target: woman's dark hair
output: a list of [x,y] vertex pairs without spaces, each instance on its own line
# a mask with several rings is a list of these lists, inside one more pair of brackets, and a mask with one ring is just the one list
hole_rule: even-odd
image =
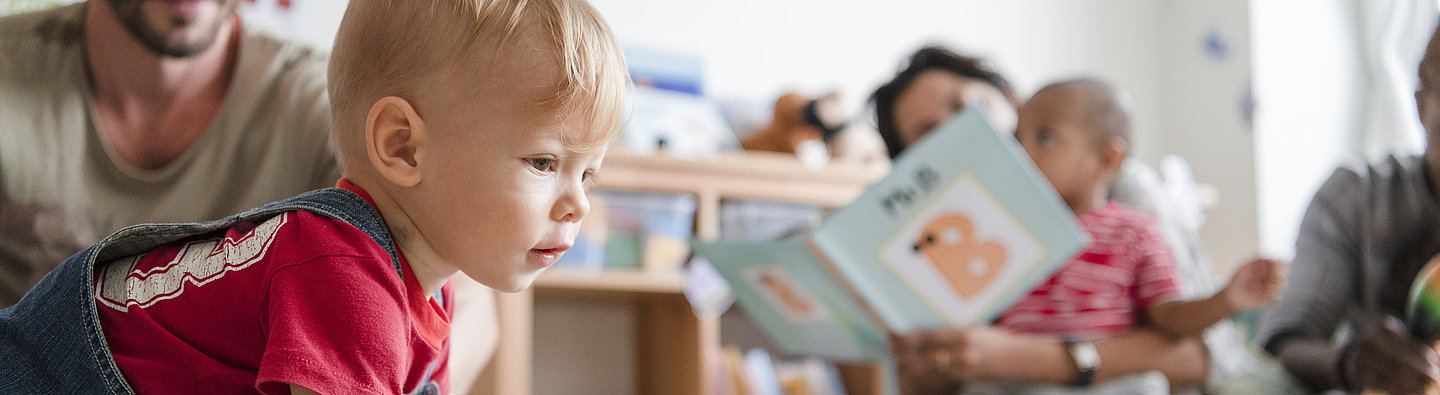
[[978,79],[994,87],[1004,94],[1011,104],[1018,107],[1019,100],[1012,87],[1006,79],[983,63],[980,59],[961,55],[939,46],[925,46],[910,56],[902,70],[889,82],[879,87],[872,95],[870,99],[875,109],[878,133],[882,136],[892,159],[906,148],[900,138],[894,118],[894,104],[901,92],[905,91],[922,72],[932,69],[937,69],[949,72],[962,77]]

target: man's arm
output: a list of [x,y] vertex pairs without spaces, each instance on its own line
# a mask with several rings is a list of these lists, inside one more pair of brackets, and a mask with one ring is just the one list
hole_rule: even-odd
[[1358,222],[1361,190],[1365,183],[1356,171],[1342,168],[1336,171],[1316,193],[1302,220],[1287,286],[1279,302],[1262,314],[1256,337],[1257,343],[1277,357],[1285,368],[1308,387],[1317,391],[1341,388],[1336,365],[1338,357],[1331,340],[1338,327],[1355,309],[1361,299],[1359,286],[1363,278],[1360,268],[1360,254],[1356,234],[1364,231]]
[[1363,323],[1366,328],[1357,329],[1356,337],[1348,346],[1338,349],[1327,342],[1300,338],[1282,339],[1275,352],[1287,369],[1317,392],[1335,388],[1346,388],[1354,390],[1379,390],[1385,393],[1434,393],[1440,376],[1440,356],[1431,348],[1412,339],[1397,320],[1376,317]]
[[[1430,346],[1414,340],[1398,319],[1380,314],[1387,306],[1376,306],[1377,293],[1409,288],[1411,279],[1367,278],[1361,268],[1365,265],[1395,264],[1389,261],[1365,261],[1366,251],[1360,248],[1359,236],[1375,231],[1366,224],[1394,222],[1365,219],[1377,212],[1376,203],[1368,199],[1373,191],[1366,186],[1372,181],[1353,170],[1342,168],[1335,173],[1316,194],[1303,219],[1297,243],[1291,282],[1279,304],[1262,315],[1258,339],[1265,348],[1277,356],[1288,371],[1316,391],[1341,388],[1356,390],[1376,389],[1391,393],[1420,393],[1434,388],[1440,376],[1440,357]],[[1338,347],[1331,342],[1338,324],[1349,321],[1352,337],[1345,345]],[[1371,248],[1399,248],[1390,240],[1371,240]]]
[[1302,382],[1312,391],[1319,392],[1334,388],[1344,388],[1335,367],[1338,365],[1339,353],[1328,341],[1320,341],[1312,339],[1292,338],[1280,343],[1274,354],[1288,371]]

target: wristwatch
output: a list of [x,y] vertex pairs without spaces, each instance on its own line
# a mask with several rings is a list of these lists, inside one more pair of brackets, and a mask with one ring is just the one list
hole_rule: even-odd
[[1076,375],[1071,385],[1078,387],[1088,387],[1093,383],[1095,372],[1100,362],[1100,357],[1095,347],[1092,343],[1075,339],[1064,339],[1063,342],[1076,367]]

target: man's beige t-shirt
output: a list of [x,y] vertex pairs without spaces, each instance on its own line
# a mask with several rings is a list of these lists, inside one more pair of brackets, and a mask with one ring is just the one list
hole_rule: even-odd
[[80,32],[86,5],[81,4],[48,11],[0,18],[0,307],[10,306],[62,260],[126,225],[151,222],[190,222],[216,219],[305,191],[333,185],[338,177],[337,166],[328,145],[329,105],[325,87],[326,55],[246,29],[239,47],[238,63],[222,106],[203,135],[175,161],[158,170],[143,170],[118,161],[97,135]]

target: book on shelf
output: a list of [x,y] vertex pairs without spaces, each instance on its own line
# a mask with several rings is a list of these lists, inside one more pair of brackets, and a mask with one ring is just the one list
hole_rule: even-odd
[[817,227],[781,239],[761,241],[693,241],[694,252],[708,259],[731,287],[739,304],[785,354],[814,356],[853,361],[877,360],[888,354],[888,333],[982,325],[1052,274],[1089,241],[1072,214],[1012,137],[995,129],[980,109],[972,107],[949,119],[899,157],[886,177],[867,188],[859,198],[825,218]]
[[824,361],[813,357],[808,357],[800,360],[784,360],[775,362],[775,373],[782,392],[787,395],[842,395],[846,393],[841,381],[836,367],[833,363]]
[[721,366],[725,383],[714,392],[720,395],[845,395],[845,391],[837,369],[833,363],[810,357],[798,359],[773,359],[768,351],[758,347],[746,349],[733,345],[724,346],[721,353],[724,360]]

